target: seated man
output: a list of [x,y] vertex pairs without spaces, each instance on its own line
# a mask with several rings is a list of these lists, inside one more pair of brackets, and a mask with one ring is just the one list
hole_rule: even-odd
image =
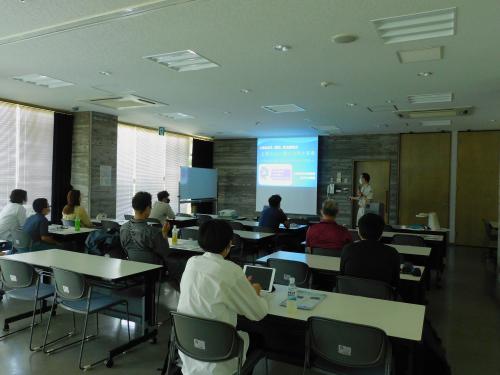
[[46,198],[38,198],[33,201],[32,205],[35,214],[26,219],[22,230],[30,235],[32,239],[32,251],[43,250],[62,247],[62,245],[49,234],[49,222],[46,217],[50,212],[50,207]]
[[278,232],[280,224],[284,224],[286,228],[289,228],[289,224],[288,219],[286,215],[280,207],[281,202],[282,198],[278,195],[272,195],[268,200],[269,206],[262,211],[259,221],[259,226],[269,228],[273,230],[274,232]]
[[311,248],[320,248],[341,250],[344,246],[352,241],[352,237],[348,229],[343,226],[336,223],[336,217],[338,213],[338,208],[334,200],[328,199],[324,201],[321,212],[322,216],[320,223],[312,226],[308,229],[306,236],[306,244],[307,252],[311,253]]
[[162,191],[157,194],[158,201],[154,203],[150,214],[150,218],[154,218],[159,220],[163,225],[169,219],[175,219],[175,214],[170,205],[169,193],[166,191]]
[[132,206],[134,210],[134,218],[122,225],[120,229],[120,239],[122,246],[128,254],[130,260],[148,263],[161,264],[166,264],[166,260],[170,252],[168,240],[168,234],[170,227],[169,222],[165,223],[161,229],[154,226],[148,225],[147,220],[150,216],[152,201],[151,193],[143,192],[137,192],[132,200]]
[[[224,259],[230,252],[233,230],[227,222],[222,220],[211,220],[202,224],[199,230],[199,244],[206,252],[202,255],[193,257],[189,259],[181,281],[181,290],[178,308],[178,312],[204,318],[212,319],[228,323],[236,327],[238,315],[242,315],[251,320],[256,321],[263,319],[268,314],[268,305],[266,300],[260,296],[261,285],[250,283],[239,266]],[[220,374],[234,374],[237,367],[237,359],[215,363],[208,363],[194,360],[179,352],[183,364],[182,373],[191,375]],[[239,331],[240,335],[244,341],[244,354],[246,354],[249,344],[249,337],[247,333]]]
[[349,244],[344,247],[341,257],[340,274],[356,277],[377,280],[385,282],[395,287],[398,285],[400,277],[400,259],[399,254],[396,249],[379,242],[383,232],[385,224],[383,219],[378,215],[372,213],[368,213],[361,217],[358,224],[358,230],[361,241]]

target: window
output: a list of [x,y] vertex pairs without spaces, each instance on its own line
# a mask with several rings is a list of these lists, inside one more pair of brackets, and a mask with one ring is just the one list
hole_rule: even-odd
[[0,209],[8,202],[11,190],[18,188],[26,190],[28,194],[28,202],[29,206],[35,198],[46,198],[51,202],[52,182],[52,167],[54,119],[53,112],[4,102],[0,102],[0,169],[4,173],[0,182]]
[[[170,193],[171,205],[174,211],[178,211],[178,185],[181,166],[191,166],[192,137],[175,135],[168,133],[164,136],[159,136],[155,130],[119,124],[118,129],[117,162],[117,191],[116,218],[123,218],[125,214],[132,214],[131,202],[133,195],[139,191],[146,191],[152,194],[154,202],[159,191],[166,190]],[[190,206],[182,204],[180,212],[190,212]]]

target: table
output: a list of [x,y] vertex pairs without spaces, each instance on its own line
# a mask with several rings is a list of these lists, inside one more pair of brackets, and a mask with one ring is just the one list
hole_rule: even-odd
[[37,267],[49,270],[53,268],[58,268],[82,274],[91,279],[96,279],[111,282],[122,281],[140,276],[144,277],[145,294],[144,299],[144,318],[145,324],[143,328],[143,335],[132,340],[109,351],[109,360],[111,361],[116,356],[143,342],[156,338],[157,333],[157,329],[153,327],[156,322],[155,295],[155,279],[157,278],[158,272],[162,267],[157,265],[130,261],[79,253],[56,249],[39,251],[5,256],[6,259],[10,259],[30,264]]
[[[264,240],[268,240],[276,236],[275,235],[274,233],[258,232],[246,231],[238,230],[234,230],[233,232],[241,237],[242,239],[243,240],[255,242],[260,242]],[[199,226],[191,226],[186,229],[199,230]]]
[[168,218],[169,224],[170,222],[172,229],[174,225],[178,228],[182,228],[191,226],[196,225],[198,221],[196,217],[178,216],[177,216],[173,219],[169,219]]
[[75,231],[75,227],[66,227],[59,225],[55,225],[53,224],[49,226],[49,233],[57,236],[61,236],[65,237],[69,236],[82,235],[90,233],[96,230],[98,230],[98,228],[86,228],[82,227],[81,226],[80,231]]
[[176,240],[178,241],[176,245],[172,245],[172,238],[168,238],[170,248],[175,250],[179,250],[192,252],[197,253],[204,253],[204,250],[199,246],[198,241],[186,239],[180,239]]
[[[340,259],[339,257],[316,255],[283,251],[278,251],[268,255],[257,259],[258,263],[266,264],[269,258],[278,259],[297,261],[307,264],[311,269],[315,269],[323,271],[328,271],[336,273],[340,272]],[[400,273],[400,279],[419,283],[422,279],[425,270],[425,266],[415,266],[421,270],[421,276],[416,276]]]

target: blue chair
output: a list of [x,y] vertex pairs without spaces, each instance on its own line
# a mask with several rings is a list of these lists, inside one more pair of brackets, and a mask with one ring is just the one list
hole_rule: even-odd
[[[69,346],[80,343],[79,366],[80,370],[85,370],[93,366],[106,360],[106,358],[99,360],[87,365],[82,366],[82,361],[85,342],[96,337],[99,333],[99,326],[98,313],[117,305],[125,305],[129,342],[130,340],[130,318],[127,300],[122,298],[93,291],[93,287],[88,283],[83,275],[73,272],[61,269],[53,268],[53,274],[55,282],[55,292],[52,307],[53,312],[57,305],[73,313],[73,324],[75,329],[75,314],[80,314],[85,315],[82,338],[79,340],[47,350],[47,347],[52,345],[61,340],[72,335],[71,332],[50,342],[47,342],[51,322],[52,314],[50,317],[46,329],[43,348],[45,354],[53,353]],[[87,336],[88,317],[92,314],[96,314],[96,334]]]
[[[0,340],[13,334],[24,330],[30,328],[30,339],[29,346],[31,352],[37,349],[32,347],[33,331],[35,324],[35,320],[38,310],[40,314],[40,322],[42,321],[42,317],[44,306],[43,302],[54,295],[54,288],[52,285],[40,283],[40,277],[32,266],[24,263],[3,258],[0,258],[0,280],[2,288],[7,287],[6,296],[13,299],[24,301],[33,301],[34,304],[33,309],[31,323],[30,325],[16,330],[0,336]],[[8,318],[5,320],[4,327],[4,332],[9,330]],[[36,309],[40,301],[40,310]]]

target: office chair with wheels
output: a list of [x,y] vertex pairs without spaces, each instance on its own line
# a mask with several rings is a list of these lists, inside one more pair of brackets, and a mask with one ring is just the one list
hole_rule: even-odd
[[16,253],[21,253],[30,252],[32,249],[32,239],[30,234],[24,231],[20,228],[16,228],[12,233],[13,239],[13,249],[14,249]]
[[49,284],[44,284],[40,282],[40,276],[35,270],[33,266],[21,262],[0,258],[0,289],[7,287],[6,297],[17,300],[24,301],[32,301],[34,304],[31,319],[31,324],[27,326],[14,331],[9,331],[9,320],[8,316],[4,322],[4,330],[9,332],[0,337],[1,340],[11,335],[24,330],[30,328],[30,333],[29,348],[31,352],[37,349],[32,347],[34,325],[36,326],[35,319],[38,312],[40,315],[40,324],[42,320],[43,311],[46,306],[46,300],[54,295],[54,287]]
[[310,317],[307,322],[306,341],[304,369],[310,369],[324,374],[386,375],[391,374],[392,368],[392,349],[390,341],[384,332],[378,328],[356,324],[348,323],[331,319],[316,317]]
[[391,242],[392,244],[399,245],[405,245],[412,246],[425,247],[426,245],[425,241],[422,237],[413,235],[401,234],[395,234]]
[[337,275],[337,283],[336,290],[338,293],[361,296],[365,297],[388,300],[394,300],[396,295],[394,290],[391,285],[381,281],[354,277],[342,275]]
[[213,363],[226,361],[237,358],[238,359],[236,374],[241,375],[251,374],[253,369],[260,359],[264,357],[264,353],[259,349],[249,354],[243,365],[243,356],[244,344],[242,339],[238,334],[235,328],[227,323],[203,318],[200,318],[176,312],[172,312],[172,325],[169,349],[161,374],[170,374],[170,369],[175,359],[175,351],[176,349],[191,358],[200,361]]
[[180,231],[180,235],[182,239],[198,240],[198,230],[194,229],[186,228],[181,228]]
[[[90,364],[83,366],[82,362],[85,343],[99,334],[99,324],[98,313],[117,305],[125,305],[128,334],[128,339],[130,342],[130,318],[127,300],[110,295],[106,295],[98,292],[94,292],[92,286],[88,284],[83,275],[73,272],[56,268],[53,268],[53,274],[55,282],[55,291],[51,313],[46,329],[43,347],[43,351],[47,354],[56,352],[80,342],[79,363],[79,369],[85,370],[99,363],[106,362],[107,358],[101,359]],[[57,305],[73,313],[73,331],[57,339],[47,342],[52,318],[52,314]],[[71,336],[75,330],[75,314],[80,314],[85,316],[82,335],[82,339],[47,350],[47,348],[67,337]],[[87,336],[88,318],[92,314],[96,314],[96,319],[97,329],[96,334]]]
[[290,260],[287,260],[270,258],[267,261],[267,266],[276,269],[274,283],[281,285],[289,285],[289,277],[294,277],[296,286],[306,288],[310,287],[310,283],[311,279],[308,265],[304,263]]

